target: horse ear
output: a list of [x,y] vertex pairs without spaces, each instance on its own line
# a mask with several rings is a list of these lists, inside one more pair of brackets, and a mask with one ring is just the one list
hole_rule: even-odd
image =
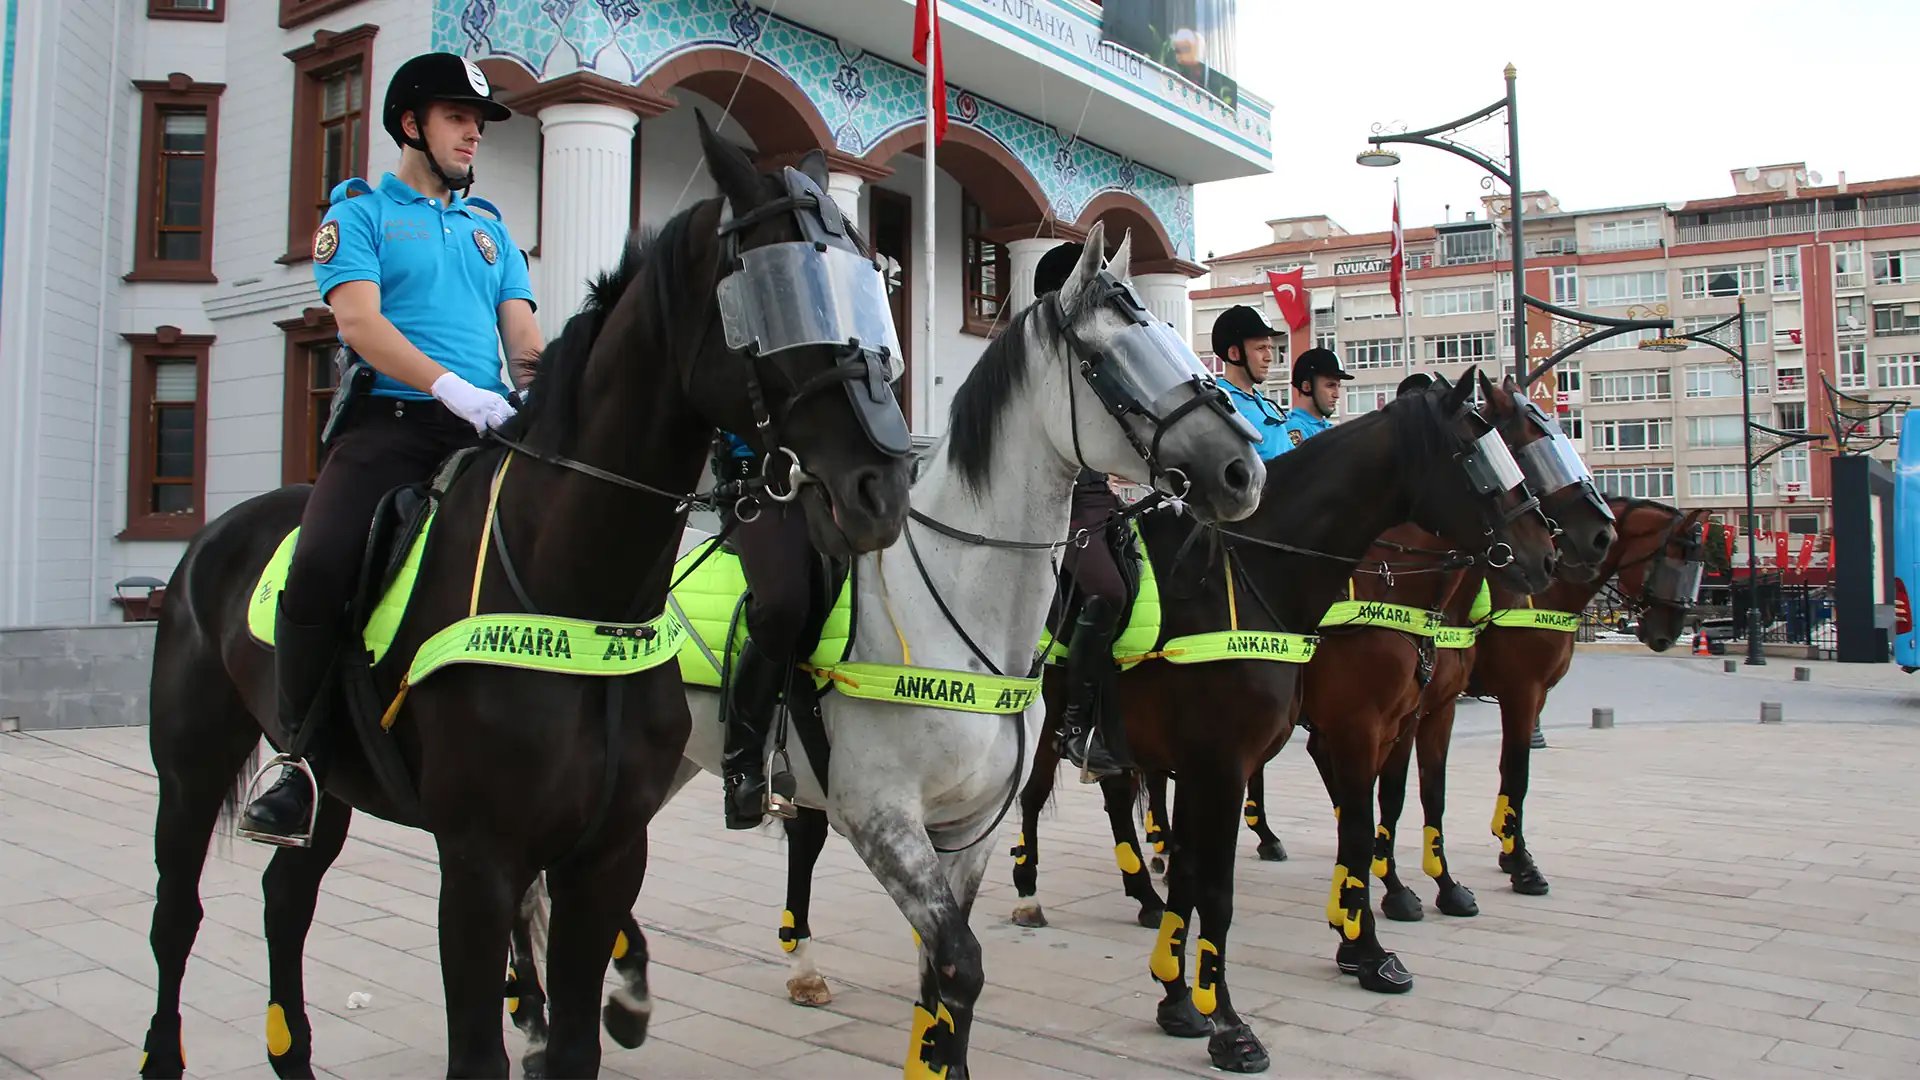
[[764,197],[764,187],[760,173],[741,147],[717,134],[702,113],[696,108],[695,113],[704,155],[710,172],[722,194],[727,197],[735,214],[744,214],[758,205]]
[[807,152],[796,165],[797,169],[812,180],[823,192],[827,191],[829,174],[826,153],[817,148]]
[[1114,256],[1108,263],[1106,269],[1123,282],[1130,280],[1131,262],[1131,230],[1129,229],[1123,234],[1123,238]]
[[1470,398],[1475,379],[1480,377],[1479,367],[1475,366],[1451,387],[1445,398],[1446,408],[1449,415],[1455,412]]
[[[1495,398],[1494,384],[1484,374],[1476,369],[1476,375],[1480,386],[1483,399],[1489,402],[1493,402]],[[1506,380],[1509,384],[1513,381],[1510,374]]]
[[1077,311],[1079,298],[1100,270],[1104,248],[1104,225],[1096,220],[1089,231],[1079,260],[1074,269],[1061,286],[1058,293],[1063,310],[1070,315]]

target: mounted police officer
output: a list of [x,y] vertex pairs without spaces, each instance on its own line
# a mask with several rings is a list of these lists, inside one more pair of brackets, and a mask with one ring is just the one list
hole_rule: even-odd
[[[1128,604],[1128,590],[1114,556],[1111,540],[1102,527],[1116,518],[1121,508],[1106,474],[1083,467],[1073,487],[1070,532],[1088,529],[1090,540],[1084,547],[1069,544],[1061,561],[1082,601],[1068,644],[1067,671],[1069,698],[1062,715],[1061,754],[1082,771],[1083,780],[1093,781],[1134,768],[1126,747],[1124,716],[1114,689],[1117,673],[1111,651],[1120,616]],[[1036,299],[1058,292],[1079,262],[1085,245],[1066,242],[1047,251],[1036,266],[1034,285]]]
[[1212,351],[1226,366],[1224,387],[1234,407],[1262,437],[1256,448],[1263,461],[1270,460],[1294,445],[1285,438],[1282,430],[1287,418],[1286,412],[1271,400],[1261,389],[1276,355],[1276,339],[1280,331],[1268,325],[1257,310],[1244,304],[1226,308],[1216,319],[1212,329]]
[[463,195],[474,181],[474,159],[486,125],[510,117],[477,66],[454,53],[429,53],[403,63],[388,86],[383,113],[384,127],[401,149],[401,166],[374,186],[357,177],[338,186],[313,242],[313,271],[323,299],[332,309],[349,360],[326,436],[329,455],[308,499],[275,620],[275,682],[279,720],[291,750],[307,724],[305,760],[315,775],[311,784],[295,764],[283,768],[275,784],[246,809],[240,833],[281,847],[306,845],[317,787],[323,783],[330,754],[324,733],[326,686],[344,627],[344,599],[353,593],[372,517],[380,500],[393,488],[428,480],[445,458],[514,414],[499,362],[503,342],[518,383],[527,380],[542,347],[525,260],[492,205]]
[[1295,361],[1291,373],[1292,405],[1283,424],[1284,450],[1297,446],[1305,439],[1330,429],[1342,395],[1341,381],[1352,380],[1352,375],[1341,368],[1337,355],[1328,349],[1316,347],[1303,352]]

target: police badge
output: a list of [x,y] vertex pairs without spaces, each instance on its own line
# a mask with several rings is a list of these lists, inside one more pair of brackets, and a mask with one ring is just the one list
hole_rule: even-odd
[[323,264],[329,262],[338,250],[339,242],[339,226],[337,220],[328,220],[321,225],[314,236],[312,255],[314,261]]
[[486,261],[491,265],[496,263],[498,256],[498,251],[495,241],[485,229],[476,229],[473,233],[474,242]]
[[1303,441],[1304,437],[1298,429],[1288,430],[1288,432],[1292,445],[1297,447]]

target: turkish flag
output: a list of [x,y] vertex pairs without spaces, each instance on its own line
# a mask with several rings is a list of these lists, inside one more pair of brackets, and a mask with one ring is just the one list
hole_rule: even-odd
[[948,125],[947,99],[942,50],[939,29],[938,0],[917,0],[913,58],[928,68],[928,77],[933,83],[932,94],[935,109],[932,118],[934,146],[940,145],[945,137]]
[[1804,537],[1797,556],[1796,565],[1800,571],[1805,572],[1811,568],[1813,552],[1817,542],[1817,535]]
[[1402,303],[1405,275],[1405,263],[1404,240],[1401,222],[1399,198],[1396,190],[1392,214],[1392,246],[1390,256],[1389,280],[1390,290],[1395,302],[1395,315],[1402,315]]
[[1290,329],[1299,329],[1310,320],[1310,310],[1304,290],[1304,267],[1285,272],[1267,271],[1269,282],[1282,316]]
[[1788,534],[1783,532],[1775,534],[1774,538],[1775,550],[1775,566],[1783,570],[1788,566]]

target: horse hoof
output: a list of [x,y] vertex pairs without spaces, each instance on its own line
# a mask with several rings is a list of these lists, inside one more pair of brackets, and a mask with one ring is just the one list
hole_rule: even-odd
[[1403,886],[1397,890],[1388,891],[1381,901],[1381,912],[1387,919],[1403,922],[1416,922],[1424,919],[1424,910],[1419,896],[1410,888]]
[[1024,900],[1017,904],[1011,916],[1012,923],[1018,926],[1029,928],[1044,928],[1049,925],[1037,900]]
[[814,973],[790,978],[787,983],[787,990],[791,1002],[796,1005],[806,1007],[816,1007],[830,1004],[833,999],[833,994],[821,975]]
[[1166,861],[1163,855],[1154,855],[1149,862],[1149,868],[1151,873],[1156,876],[1164,877],[1166,870]]
[[1157,930],[1163,922],[1164,912],[1164,906],[1143,906],[1137,915],[1137,922],[1141,927]]
[[1336,952],[1335,961],[1340,972],[1344,975],[1355,975],[1359,972],[1360,956],[1360,951],[1357,943],[1343,940]]
[[1549,883],[1535,866],[1529,865],[1520,871],[1510,875],[1514,892],[1531,896],[1543,896],[1548,894],[1550,889]]
[[1156,1021],[1165,1033],[1176,1038],[1195,1038],[1211,1036],[1214,1031],[1211,1021],[1197,1010],[1190,997],[1183,997],[1177,1001],[1162,999],[1157,1008]]
[[624,987],[612,993],[603,1009],[603,1022],[608,1033],[619,1046],[628,1049],[638,1048],[645,1040],[652,1010],[651,999],[635,999]]
[[1270,862],[1283,862],[1288,860],[1288,855],[1282,843],[1277,839],[1269,842],[1264,841],[1257,844],[1257,854],[1260,860]]
[[524,1077],[528,1080],[543,1080],[546,1076],[547,1058],[546,1051],[542,1049],[528,1054],[523,1059],[522,1068]]
[[1479,913],[1475,897],[1471,890],[1456,882],[1450,886],[1442,888],[1436,897],[1436,906],[1443,914],[1454,917],[1474,917]]
[[1398,994],[1408,992],[1413,984],[1411,976],[1395,953],[1387,953],[1384,957],[1359,960],[1357,975],[1362,988],[1375,993],[1388,994]]
[[1263,1072],[1269,1067],[1270,1057],[1249,1026],[1243,1023],[1235,1027],[1217,1031],[1211,1036],[1208,1048],[1212,1066],[1221,1071],[1237,1073],[1252,1073]]

